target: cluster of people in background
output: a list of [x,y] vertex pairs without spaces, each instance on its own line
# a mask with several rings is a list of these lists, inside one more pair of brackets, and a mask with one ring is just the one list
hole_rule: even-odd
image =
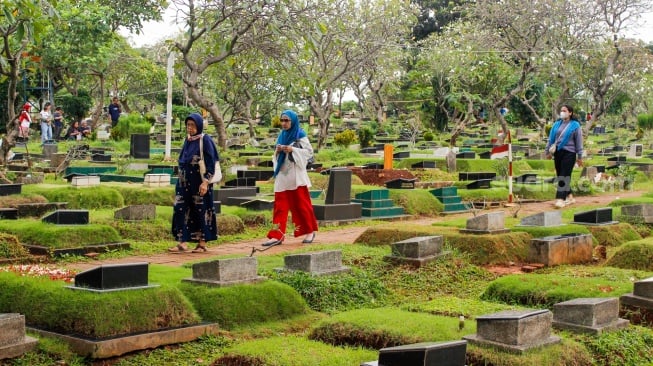
[[[38,116],[41,135],[41,143],[45,143],[50,141],[71,140],[79,140],[91,137],[91,128],[88,119],[80,121],[73,121],[62,136],[65,128],[64,112],[61,107],[56,107],[53,114],[50,110],[52,106],[50,102],[46,102],[43,107]],[[30,113],[33,106],[29,101],[24,104],[18,119],[18,137],[19,141],[28,141],[30,131],[30,127],[33,122],[32,117]]]

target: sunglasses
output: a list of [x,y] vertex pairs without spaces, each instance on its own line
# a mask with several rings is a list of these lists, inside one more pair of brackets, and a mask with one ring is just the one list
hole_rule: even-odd
[[287,118],[281,118],[280,121],[283,122],[290,122],[291,120]]

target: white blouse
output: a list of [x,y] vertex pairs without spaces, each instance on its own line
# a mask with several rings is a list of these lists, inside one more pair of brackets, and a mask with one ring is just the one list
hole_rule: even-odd
[[[313,149],[307,137],[303,137],[298,141],[302,148],[293,146],[292,156],[295,162],[291,162],[287,154],[279,172],[275,178],[274,187],[274,192],[279,192],[291,190],[295,190],[301,186],[311,187],[311,183],[307,173],[306,168],[308,161],[313,155]],[[275,151],[273,158],[273,167],[276,171],[278,153]]]

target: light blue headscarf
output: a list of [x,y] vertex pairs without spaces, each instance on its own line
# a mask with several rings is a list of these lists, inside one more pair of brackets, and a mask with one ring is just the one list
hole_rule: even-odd
[[[285,110],[281,113],[281,117],[286,116],[291,120],[291,127],[287,130],[283,130],[278,137],[277,141],[277,145],[292,145],[296,141],[302,138],[308,136],[302,128],[301,130],[299,119],[297,113],[291,110]],[[277,163],[274,172],[273,176],[276,177],[287,156],[286,152],[280,151],[277,159]]]

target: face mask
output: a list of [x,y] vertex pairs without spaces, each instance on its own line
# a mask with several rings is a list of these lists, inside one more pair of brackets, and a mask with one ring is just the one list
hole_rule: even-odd
[[560,117],[561,119],[565,119],[569,117],[569,116],[568,112],[560,112]]

